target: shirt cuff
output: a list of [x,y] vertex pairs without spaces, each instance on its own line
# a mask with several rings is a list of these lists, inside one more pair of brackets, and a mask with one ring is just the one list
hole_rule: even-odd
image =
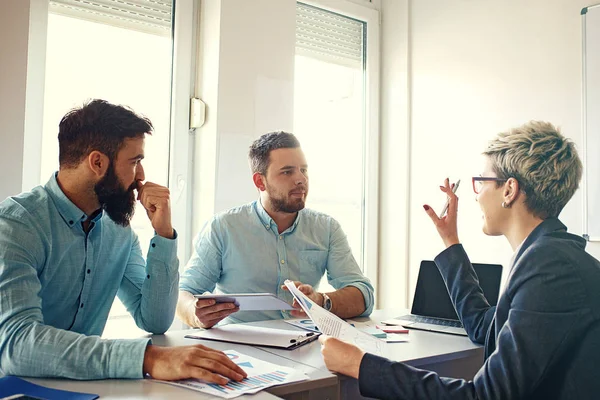
[[151,343],[151,339],[137,339],[133,340],[111,340],[112,344],[108,363],[108,378],[133,379],[139,379],[143,378],[143,365],[146,348]]
[[165,238],[159,235],[156,235],[151,239],[147,257],[149,259],[151,258],[169,265],[173,265],[177,258],[177,234],[176,231],[173,239]]
[[361,314],[356,317],[361,317],[368,316],[372,313],[374,306],[374,301],[373,294],[366,286],[358,282],[344,286],[347,287],[354,287],[358,289],[361,293],[364,299],[365,311]]

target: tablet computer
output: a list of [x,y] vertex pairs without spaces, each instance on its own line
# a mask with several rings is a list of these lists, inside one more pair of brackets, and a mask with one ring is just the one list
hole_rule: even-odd
[[242,311],[257,311],[280,310],[293,310],[294,308],[285,301],[270,293],[244,293],[242,294],[209,294],[195,295],[194,297],[201,299],[214,299],[218,303],[235,303]]

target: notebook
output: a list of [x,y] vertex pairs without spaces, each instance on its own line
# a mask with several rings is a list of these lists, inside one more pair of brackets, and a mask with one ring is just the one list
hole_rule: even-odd
[[320,333],[312,332],[306,332],[295,330],[289,330],[268,328],[240,323],[214,327],[206,330],[201,330],[196,333],[184,336],[187,338],[220,341],[226,342],[277,348],[292,350],[317,339]]
[[[382,322],[386,324],[402,326],[411,329],[418,329],[467,336],[466,332],[461,323],[456,312],[443,279],[434,261],[423,260],[421,263],[414,297],[410,314],[401,316]],[[473,266],[478,277],[480,285],[489,304],[493,306],[497,304],[502,273],[502,266],[498,264],[482,264],[474,263]]]
[[98,398],[99,396],[94,394],[74,392],[49,388],[34,384],[22,379],[12,376],[7,376],[0,379],[0,398],[2,398],[17,394],[23,394],[42,400],[93,400]]

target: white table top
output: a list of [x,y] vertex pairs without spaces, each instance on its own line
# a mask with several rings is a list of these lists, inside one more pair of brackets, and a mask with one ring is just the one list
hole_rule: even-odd
[[[163,335],[152,336],[153,343],[162,346],[175,346],[201,344],[220,350],[235,350],[246,355],[301,371],[308,375],[310,380],[270,388],[254,395],[244,395],[241,399],[264,400],[274,399],[284,395],[338,384],[338,377],[327,370],[320,352],[320,344],[316,341],[292,350],[259,347],[205,340],[188,339],[183,336],[195,330],[170,331]],[[468,357],[483,357],[483,348],[473,343],[466,337],[415,330],[410,330],[408,343],[385,343],[383,356],[396,361],[401,361],[416,367]],[[119,380],[79,381],[52,379],[27,379],[32,382],[53,388],[99,394],[103,400],[164,399],[174,395],[179,399],[207,399],[213,397],[198,392],[148,380]],[[353,318],[354,321],[378,323],[382,320],[406,314],[407,310],[386,311],[378,310],[373,313],[370,318]],[[257,322],[252,324],[268,327],[292,330],[302,330],[279,320]]]
[[[320,370],[310,366],[298,363],[287,357],[281,357],[252,346],[204,340],[186,339],[185,335],[195,330],[184,330],[182,331],[170,331],[163,335],[152,335],[153,344],[164,346],[176,346],[200,344],[219,350],[235,350],[246,355],[304,372],[311,380],[293,383],[269,388],[253,395],[244,395],[239,399],[265,400],[278,399],[277,395],[284,395],[338,384],[338,377],[325,369]],[[115,380],[81,381],[57,379],[37,379],[25,378],[30,382],[52,388],[81,392],[92,393],[100,395],[101,399],[114,400],[164,399],[174,396],[179,400],[194,399],[211,399],[215,397],[203,393],[145,379],[133,380]],[[292,329],[291,325],[284,324]]]
[[[480,357],[483,361],[483,350],[482,346],[472,343],[468,337],[441,333],[413,330],[408,333],[409,342],[385,343],[383,356],[392,360],[404,362],[415,367],[468,357]],[[259,349],[317,369],[326,369],[320,350],[320,345],[314,342],[292,351],[264,347]],[[407,314],[408,310],[398,310],[394,311],[376,310],[369,318],[353,318],[353,321],[378,323],[383,320]],[[280,320],[259,322],[261,326],[285,329],[291,329],[288,324]]]
[[[99,394],[100,399],[115,400],[167,399],[171,398],[179,400],[197,400],[214,399],[214,396],[191,390],[151,381],[146,379],[132,380],[117,380],[82,381],[51,379],[35,379],[25,378],[30,382],[51,388],[80,392]],[[254,395],[245,395],[238,398],[242,400],[271,400],[280,398],[265,391],[262,391]]]

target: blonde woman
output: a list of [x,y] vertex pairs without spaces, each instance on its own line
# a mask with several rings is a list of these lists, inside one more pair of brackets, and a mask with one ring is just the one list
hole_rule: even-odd
[[423,205],[447,248],[435,259],[462,322],[472,341],[485,345],[485,362],[472,381],[440,377],[436,374],[365,353],[353,346],[331,338],[322,338],[324,360],[329,369],[357,378],[363,395],[379,398],[426,399],[571,399],[598,398],[600,391],[600,374],[594,366],[600,358],[600,263],[585,252],[585,239],[569,233],[557,217],[578,187],[582,172],[582,165],[573,143],[566,139],[549,123],[532,121],[522,126],[498,135],[484,152],[485,162],[481,175],[473,178],[473,189],[483,215],[483,230],[486,235],[506,236],[514,252],[506,287],[495,308],[488,304],[478,283],[477,276],[458,238],[456,220],[458,201],[447,180],[441,189],[449,198],[448,215],[440,219],[428,205]]

